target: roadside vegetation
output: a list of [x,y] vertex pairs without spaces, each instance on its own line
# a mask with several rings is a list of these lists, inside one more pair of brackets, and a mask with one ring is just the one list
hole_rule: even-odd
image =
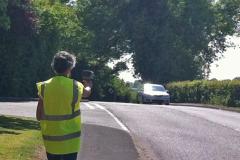
[[43,146],[41,137],[39,129],[39,123],[35,120],[31,118],[14,117],[8,116],[0,116],[0,159],[3,160],[30,160],[39,159],[40,154],[39,156],[38,154],[43,151]]
[[[74,1],[64,0],[6,0],[0,2],[0,58],[0,72],[1,76],[0,81],[0,97],[36,97],[36,89],[35,82],[47,79],[53,75],[50,65],[51,60],[54,54],[61,49],[76,54],[78,63],[71,76],[79,81],[81,78],[81,70],[87,69],[93,70],[96,74],[96,78],[94,82],[94,93],[91,98],[95,100],[111,100],[132,101],[132,96],[121,80],[117,80],[118,72],[127,69],[125,62],[120,62],[112,69],[107,66],[108,62],[118,59],[123,55],[132,54],[133,63],[135,74],[142,78],[143,81],[150,81],[154,83],[166,83],[174,81],[179,81],[199,79],[207,79],[210,64],[221,57],[228,45],[226,36],[239,35],[239,12],[240,0],[220,0],[216,1],[196,0],[180,0],[176,2],[172,0],[153,0],[149,1],[143,0],[121,0],[117,1],[105,0],[78,0]],[[111,89],[115,91],[113,96]]]
[[197,103],[210,104],[223,106],[234,107],[240,107],[240,80],[225,80],[221,81],[213,80],[208,81],[206,80],[196,80],[194,81],[175,82],[167,84],[167,89],[168,89],[171,95],[171,102],[180,103]]
[[115,95],[116,93],[115,101],[130,102],[132,103],[137,102],[137,92],[131,88],[131,86],[118,78],[114,78],[112,82],[113,82],[113,87],[112,87],[114,91]]

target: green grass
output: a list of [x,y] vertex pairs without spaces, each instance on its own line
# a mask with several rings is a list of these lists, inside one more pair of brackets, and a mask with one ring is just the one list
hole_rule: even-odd
[[38,159],[37,154],[36,156],[37,151],[42,150],[43,146],[40,132],[39,123],[35,120],[31,118],[12,117],[10,116],[0,116],[0,160],[31,160]]

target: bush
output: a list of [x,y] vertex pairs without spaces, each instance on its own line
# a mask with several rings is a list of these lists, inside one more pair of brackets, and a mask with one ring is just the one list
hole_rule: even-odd
[[169,91],[171,95],[171,100],[172,102],[183,103],[201,103],[208,104],[221,105],[235,107],[240,107],[240,80],[225,80],[221,81],[213,80],[209,81],[205,80],[197,80],[193,81],[175,82],[167,84],[167,88]]
[[114,99],[112,100],[116,101],[127,102],[133,102],[131,103],[137,102],[137,92],[132,90],[122,79],[121,81],[118,77],[114,77],[116,78],[113,78],[112,83],[112,87],[113,91],[112,94],[114,95]]

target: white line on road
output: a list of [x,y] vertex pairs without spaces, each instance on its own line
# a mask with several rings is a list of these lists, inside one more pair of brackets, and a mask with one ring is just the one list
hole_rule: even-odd
[[119,124],[122,129],[129,133],[130,132],[126,126],[112,113],[104,107],[98,104],[93,104],[100,109],[101,109],[105,111]]
[[96,108],[95,107],[87,103],[84,103],[84,106],[85,104],[88,108],[92,110]]

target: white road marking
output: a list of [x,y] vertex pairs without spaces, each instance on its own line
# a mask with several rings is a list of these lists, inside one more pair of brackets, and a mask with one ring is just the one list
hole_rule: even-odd
[[130,132],[126,126],[112,113],[104,107],[98,104],[93,104],[100,109],[101,109],[107,112],[119,125],[122,129],[129,133]]
[[92,110],[96,108],[88,103],[84,103],[84,105],[85,105],[90,109]]
[[[127,103],[113,102],[108,102],[111,104],[117,105],[130,106],[136,106],[141,104],[131,103]],[[96,102],[101,104],[101,102],[96,101]]]

